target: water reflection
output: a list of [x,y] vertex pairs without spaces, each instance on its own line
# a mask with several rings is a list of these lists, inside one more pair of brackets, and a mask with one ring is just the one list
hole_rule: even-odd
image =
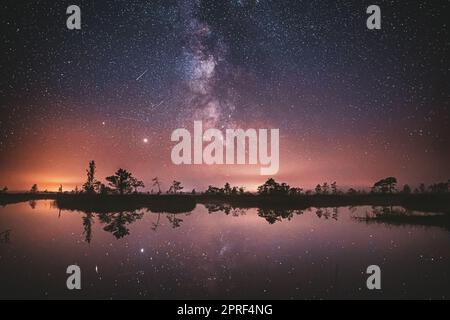
[[0,234],[0,243],[2,244],[6,244],[10,242],[10,238],[11,230],[4,230],[6,231],[1,231]]
[[331,208],[318,208],[316,211],[316,215],[319,219],[321,218],[325,218],[323,219],[327,220],[331,218],[337,221],[338,219],[338,207],[330,209]]
[[[60,210],[47,201],[38,201],[33,209],[26,203],[0,208],[0,233],[4,239],[10,238],[3,233],[14,229],[14,241],[0,247],[0,297],[73,298],[75,293],[65,290],[65,270],[68,265],[76,263],[83,269],[83,297],[92,298],[223,299],[381,298],[449,298],[450,240],[448,230],[425,224],[398,223],[403,227],[392,227],[366,218],[382,219],[388,216],[415,217],[419,215],[428,219],[428,214],[407,211],[399,207],[369,207],[310,208],[301,210],[276,208],[239,208],[228,205],[198,205],[194,210],[183,213],[156,212],[149,210],[99,212]],[[376,293],[365,290],[365,269],[372,264],[378,264],[383,271],[383,291]]]
[[[149,210],[145,209],[140,210],[105,213],[81,212],[82,216],[83,234],[84,238],[87,243],[91,243],[93,236],[93,229],[92,227],[96,220],[102,225],[104,225],[102,229],[107,232],[113,234],[116,239],[120,239],[129,235],[130,231],[128,226],[143,218],[145,214],[149,214],[156,216],[155,221],[151,223],[151,230],[156,231],[160,227],[161,221],[161,215],[165,216],[170,226],[174,229],[181,227],[184,220],[180,217],[189,215],[193,212],[183,213],[153,213]],[[258,208],[257,213],[258,217],[265,219],[270,225],[284,220],[289,221],[295,216],[304,214],[304,210],[271,209],[272,208]],[[208,213],[221,213],[235,217],[244,216],[249,209],[235,208],[225,205],[209,205],[211,206],[204,206],[208,209]],[[324,209],[316,209],[316,216],[319,218],[329,219],[331,217],[336,220],[338,216],[338,208],[326,208]],[[65,213],[63,210],[58,210],[58,217]],[[35,206],[31,208],[35,209]]]
[[168,216],[167,214],[167,219],[168,219],[173,229],[180,227],[182,222],[183,222],[183,219],[177,217],[176,214],[169,214]]
[[266,208],[259,208],[258,211],[258,216],[259,216],[265,219],[269,224],[273,224],[277,222],[281,222],[284,219],[288,221],[289,221],[293,218],[294,214],[298,215],[303,214],[303,211],[299,210],[276,209]]
[[154,231],[158,231],[157,230],[160,224],[161,213],[159,213],[161,212],[157,213],[157,218],[156,222],[152,222],[152,227],[150,228]]
[[428,213],[420,212],[396,206],[372,206],[371,210],[366,212],[364,216],[354,215],[354,220],[361,221],[368,223],[381,223],[387,225],[414,225],[434,227],[438,227],[450,231],[450,214],[440,213]]
[[242,208],[238,208],[226,203],[214,203],[210,204],[205,204],[205,206],[210,214],[215,213],[224,213],[225,215],[229,215],[236,216],[245,215],[246,209]]
[[31,209],[35,209],[36,207],[37,201],[35,200],[30,200],[28,203]]
[[133,212],[127,212],[123,212],[111,213],[100,213],[96,214],[92,213],[85,213],[82,219],[84,229],[83,233],[86,242],[90,243],[92,239],[92,225],[96,216],[99,222],[104,225],[103,230],[111,233],[118,239],[122,238],[130,234],[130,230],[127,226],[143,218],[144,212],[137,211]]
[[[181,227],[184,220],[181,216],[188,216],[193,212],[181,213],[153,213],[147,209],[132,211],[126,211],[107,213],[100,213],[84,212],[82,218],[83,234],[87,243],[92,242],[92,226],[95,220],[104,225],[103,230],[112,234],[117,239],[124,238],[130,234],[129,226],[139,220],[143,218],[145,214],[157,215],[155,221],[151,223],[151,231],[157,231],[161,224],[161,215],[164,215],[172,229],[176,229]],[[352,218],[358,221],[369,223],[374,222],[382,222],[388,224],[412,224],[428,226],[433,225],[448,229],[448,218],[446,215],[434,214],[419,214],[401,207],[389,206],[374,206],[360,214],[356,214],[359,207],[350,207],[346,208],[351,214]],[[339,215],[339,207],[332,208],[309,208],[305,210],[286,209],[276,208],[256,208],[257,216],[263,219],[269,224],[273,224],[284,221],[290,221],[296,216],[302,215],[306,212],[313,212],[318,219],[338,221]],[[209,214],[215,213],[219,213],[235,217],[244,216],[249,209],[237,208],[227,204],[210,204],[205,206]],[[61,216],[61,210],[59,210],[59,216]]]
[[83,234],[85,237],[85,241],[88,243],[90,243],[92,239],[92,226],[94,218],[94,214],[92,213],[87,213],[82,217],[83,225],[84,229]]

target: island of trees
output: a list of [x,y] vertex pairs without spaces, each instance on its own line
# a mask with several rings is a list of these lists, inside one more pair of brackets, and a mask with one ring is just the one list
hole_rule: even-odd
[[166,190],[163,190],[161,181],[158,177],[154,177],[151,182],[151,191],[147,192],[140,191],[146,186],[144,182],[125,169],[119,168],[113,175],[105,177],[104,183],[97,179],[95,161],[90,161],[86,170],[86,181],[80,188],[65,192],[61,184],[57,193],[40,191],[38,185],[34,184],[27,193],[10,193],[6,186],[0,190],[0,204],[5,204],[31,200],[48,199],[55,199],[61,208],[103,211],[121,209],[127,210],[144,207],[171,207],[172,212],[185,211],[190,208],[194,208],[196,203],[228,203],[238,207],[277,207],[286,208],[329,207],[360,205],[398,205],[426,211],[450,212],[450,180],[429,185],[421,184],[414,188],[408,185],[398,186],[398,180],[394,177],[388,177],[375,182],[370,190],[357,190],[353,188],[342,190],[335,181],[318,184],[313,190],[308,190],[298,187],[294,187],[271,178],[257,188],[257,192],[253,193],[246,191],[243,186],[233,186],[226,182],[223,187],[209,186],[203,193],[195,190],[186,191],[181,182],[176,180],[172,181]]

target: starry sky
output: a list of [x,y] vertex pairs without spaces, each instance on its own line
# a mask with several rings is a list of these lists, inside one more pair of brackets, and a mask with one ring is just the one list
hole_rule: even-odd
[[[201,190],[212,184],[221,185],[226,181],[252,189],[268,178],[259,175],[259,166],[174,166],[171,161],[171,132],[178,128],[192,128],[194,119],[216,128],[280,128],[280,170],[275,178],[308,189],[320,182],[336,180],[341,187],[366,187],[385,176],[396,176],[400,182],[414,185],[450,179],[450,106],[449,1],[375,1],[230,0],[74,1],[6,1],[0,3],[2,50],[0,54],[0,185],[7,185],[10,190],[26,190],[36,182],[41,189],[56,190],[61,183],[66,190],[82,185],[88,161],[95,159],[100,180],[120,167],[126,168],[150,185],[152,177],[159,176],[165,189],[174,178],[180,180],[186,188]],[[372,4],[380,5],[382,14],[382,30],[368,30],[366,8]],[[68,30],[66,8],[72,4],[81,6],[82,30]]]

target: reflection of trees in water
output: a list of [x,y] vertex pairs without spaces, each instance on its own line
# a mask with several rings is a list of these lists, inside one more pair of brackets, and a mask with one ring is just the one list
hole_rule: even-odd
[[303,214],[303,210],[293,210],[283,209],[263,208],[259,208],[258,211],[258,216],[259,216],[265,219],[269,224],[273,224],[276,222],[280,222],[284,219],[287,219],[289,221],[293,218],[294,214],[299,215]]
[[415,216],[412,212],[402,207],[394,206],[371,206],[370,210],[366,210],[365,212],[359,213],[355,211],[352,211],[352,218],[356,220],[368,222],[373,221],[389,220],[399,218],[411,217]]
[[[127,226],[142,218],[144,214],[143,212],[119,212],[115,213],[102,213],[96,214],[99,222],[107,225],[102,229],[111,233],[118,239],[122,238],[127,235],[129,235],[129,230]],[[85,213],[82,219],[84,229],[83,234],[87,243],[90,243],[92,239],[92,224],[94,223],[94,219],[95,215],[92,213]]]
[[239,208],[234,208],[232,205],[228,204],[205,204],[205,206],[210,214],[218,212],[222,212],[226,214],[227,215],[238,216],[245,215],[247,211],[247,209]]
[[331,209],[329,208],[317,208],[316,213],[317,217],[319,218],[323,218],[326,220],[330,219],[331,218],[335,220],[338,220],[338,208],[336,207]]
[[0,233],[0,243],[6,244],[10,242],[10,238],[11,230],[6,230],[1,232]]
[[218,212],[223,212],[227,215],[229,215],[232,209],[231,205],[227,204],[205,204],[205,206],[210,214]]
[[[183,219],[177,217],[181,215],[181,213],[170,213],[172,214],[167,213],[166,216],[170,224],[174,229],[180,227],[182,222],[183,222]],[[158,216],[156,222],[153,222],[151,227],[153,231],[156,231],[160,224],[160,221],[161,213],[158,213]],[[184,213],[184,216],[188,216],[193,212],[186,212],[188,213]]]
[[129,235],[129,230],[127,227],[127,225],[131,224],[137,220],[142,219],[144,212],[117,212],[119,213],[99,214],[99,220],[107,224],[104,228],[104,230],[111,233],[118,239],[122,238],[127,235]]
[[182,222],[183,222],[183,219],[179,218],[177,218],[177,214],[169,214],[168,213],[167,218],[172,226],[172,228],[176,228],[180,227]]
[[152,227],[151,227],[153,231],[156,231],[159,226],[161,213],[158,213],[157,221],[156,222],[152,222]]
[[36,208],[37,202],[36,200],[31,200],[27,203],[29,203],[29,206],[32,207],[30,208],[34,210]]
[[[143,218],[145,212],[141,211],[137,211],[133,212],[102,213],[96,213],[86,212],[82,218],[83,230],[83,234],[86,242],[89,243],[92,241],[92,227],[96,216],[100,223],[106,225],[103,229],[104,230],[113,234],[118,239],[122,238],[130,234],[130,232],[127,226]],[[172,228],[177,228],[181,226],[183,219],[177,217],[181,214],[167,214],[167,218],[169,221]],[[158,214],[156,222],[152,222],[151,230],[156,231],[160,224],[161,213]],[[189,216],[189,213],[185,214]]]
[[373,206],[371,211],[367,212],[366,213],[365,217],[354,217],[354,219],[368,223],[372,222],[379,223],[384,223],[390,225],[411,225],[432,226],[444,228],[446,230],[450,230],[450,217],[448,214],[427,212],[414,211],[406,208],[395,206]]
[[[314,212],[312,208],[308,208],[304,210],[294,209],[272,208],[257,208],[258,215],[266,220],[271,224],[284,220],[290,221],[294,215],[301,215],[306,211],[315,213],[318,218],[331,219],[338,220],[339,211],[337,206],[333,208],[318,208]],[[235,208],[229,204],[205,204],[206,209],[207,207],[209,213],[223,212],[227,215],[231,214],[235,216],[245,215],[248,209],[243,209]]]
[[85,237],[85,241],[88,243],[90,243],[92,239],[92,225],[94,221],[94,217],[93,213],[86,213],[84,217],[83,215],[82,221],[83,219],[83,225],[84,229],[83,234]]
[[388,206],[372,206],[372,210],[371,215],[374,217],[381,216],[394,215],[398,215],[402,216],[406,215],[411,214],[408,210],[405,209],[400,207]]
[[246,215],[247,210],[246,209],[242,209],[236,208],[231,211],[232,216],[238,217],[239,216]]
[[[92,242],[92,226],[96,216],[100,223],[106,225],[103,230],[111,233],[118,239],[122,238],[130,234],[130,232],[127,226],[143,218],[144,211],[136,211],[132,212],[98,213],[86,212],[82,218],[82,222],[84,230],[83,234],[87,243]],[[274,208],[258,208],[257,211],[258,216],[265,219],[270,225],[285,220],[290,221],[296,215],[302,215],[305,211],[314,213],[313,209],[309,208],[305,210]],[[243,208],[235,208],[228,204],[206,204],[209,213],[222,212],[227,215],[238,216],[245,215],[249,209]],[[151,230],[156,231],[161,224],[161,214],[165,214],[170,226],[175,229],[181,227],[184,220],[180,217],[181,213],[163,213],[159,212],[155,221],[151,223]],[[314,212],[319,218],[338,220],[338,208],[319,208]],[[186,217],[193,212],[187,212]],[[148,209],[147,212],[152,213]]]
[[[302,210],[286,209],[261,208],[260,208],[257,215],[265,219],[271,224],[285,220],[290,221],[294,215],[302,215],[305,211]],[[318,218],[322,218],[326,220],[331,219],[338,220],[339,211],[337,207],[333,208],[317,208],[315,213]],[[306,211],[310,212],[312,211],[310,207]]]
[[358,208],[357,206],[349,206],[348,209],[351,214],[353,214],[357,212]]

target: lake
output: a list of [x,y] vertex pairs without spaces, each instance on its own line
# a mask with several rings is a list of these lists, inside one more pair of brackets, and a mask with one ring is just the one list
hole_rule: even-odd
[[[373,208],[369,206],[350,208],[328,208],[293,211],[250,209],[208,208],[199,204],[192,212],[184,214],[151,213],[146,210],[108,214],[85,213],[76,211],[60,211],[51,200],[39,200],[0,207],[0,298],[84,298],[117,299],[129,298],[160,299],[375,299],[385,298],[406,299],[450,299],[450,233],[448,229],[430,226],[370,223],[356,218],[371,214]],[[69,291],[66,286],[66,267],[76,264],[81,268],[82,289]],[[366,268],[371,265],[378,265],[381,269],[382,290],[368,290],[366,286]]]

